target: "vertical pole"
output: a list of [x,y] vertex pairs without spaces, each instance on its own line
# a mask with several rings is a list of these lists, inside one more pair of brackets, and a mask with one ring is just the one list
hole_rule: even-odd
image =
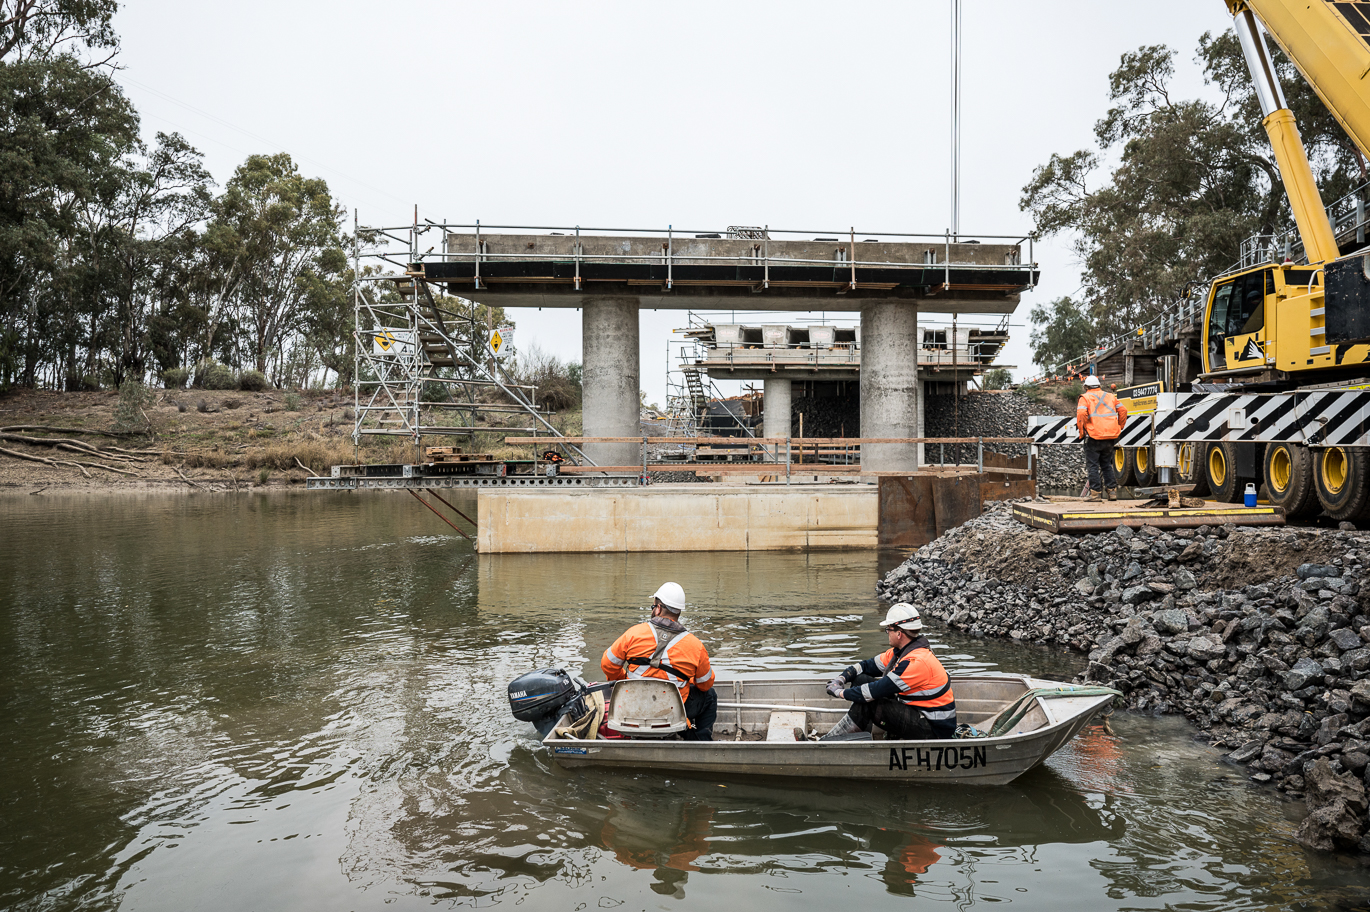
[[649,477],[647,467],[648,456],[647,455],[647,437],[644,433],[642,436],[642,475],[640,481],[641,486],[649,483]]
[[480,280],[481,245],[480,232],[480,222],[477,218],[475,228],[475,255],[474,278],[474,288],[479,291],[481,287]]
[[851,270],[850,289],[855,290],[857,286],[856,279],[855,251],[854,226],[850,226],[850,239],[849,254],[851,262]]
[[667,285],[667,290],[671,290],[672,286],[673,272],[673,226],[668,225],[667,265],[668,266]]
[[769,267],[768,244],[769,239],[768,224],[763,229],[763,289],[768,289],[769,285]]
[[361,376],[362,345],[361,340],[361,276],[359,262],[359,221],[358,210],[354,208],[353,268],[354,320],[353,330],[354,344],[354,374],[352,379],[354,394],[354,431],[352,436],[354,445],[354,463],[359,461],[360,431],[362,424],[359,383]]
[[983,441],[983,437],[979,437],[977,440],[977,469],[980,474],[983,474],[984,470],[984,463],[983,458],[984,454]]
[[791,439],[788,435],[786,438],[786,485],[790,485],[791,463]]
[[576,291],[581,291],[581,285],[580,269],[581,257],[580,229],[577,224],[575,231],[574,249],[575,265],[574,287]]

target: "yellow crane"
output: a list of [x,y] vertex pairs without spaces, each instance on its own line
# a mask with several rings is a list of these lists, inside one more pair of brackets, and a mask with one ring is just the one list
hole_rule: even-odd
[[1370,262],[1360,254],[1342,258],[1291,111],[1287,108],[1262,31],[1262,24],[1284,50],[1361,151],[1370,158],[1370,3],[1317,0],[1226,0],[1252,76],[1263,119],[1309,263],[1266,264],[1219,278],[1210,288],[1203,327],[1203,379],[1268,388],[1292,388],[1365,372],[1370,364]]

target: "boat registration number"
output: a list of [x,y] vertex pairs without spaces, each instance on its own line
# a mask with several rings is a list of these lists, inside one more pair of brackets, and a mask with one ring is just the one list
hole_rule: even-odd
[[889,748],[889,770],[899,769],[905,771],[923,769],[933,771],[963,769],[968,770],[987,765],[987,747],[967,745],[924,748]]

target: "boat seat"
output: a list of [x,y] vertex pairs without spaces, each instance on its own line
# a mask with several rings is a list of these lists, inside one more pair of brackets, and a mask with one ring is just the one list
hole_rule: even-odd
[[766,741],[771,742],[796,741],[795,730],[806,730],[806,713],[801,711],[771,711],[767,726]]
[[615,683],[610,695],[610,707],[604,724],[611,730],[631,737],[664,738],[685,731],[689,726],[678,687],[670,681],[651,678],[620,680]]

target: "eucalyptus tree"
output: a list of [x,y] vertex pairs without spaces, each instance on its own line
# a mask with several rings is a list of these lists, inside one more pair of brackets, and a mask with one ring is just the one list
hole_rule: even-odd
[[[1145,46],[1123,55],[1119,67],[1109,76],[1109,108],[1095,126],[1096,148],[1051,156],[1024,188],[1019,206],[1032,214],[1038,236],[1068,234],[1084,271],[1084,293],[1078,305],[1096,339],[1132,330],[1181,296],[1189,283],[1217,274],[1238,261],[1242,239],[1289,226],[1292,221],[1237,39],[1229,32],[1216,37],[1206,33],[1200,40],[1197,54],[1208,88],[1203,98],[1178,98],[1173,89],[1175,51],[1161,45]],[[1330,201],[1350,190],[1365,174],[1359,154],[1287,58],[1275,52],[1278,73],[1300,127],[1325,199]],[[1033,323],[1041,327],[1066,316],[1035,310]]]
[[224,279],[233,285],[234,308],[246,341],[247,357],[256,368],[279,381],[284,358],[283,348],[302,327],[317,282],[338,278],[347,267],[342,226],[345,210],[334,202],[323,179],[303,177],[287,153],[252,156],[237,168],[221,196],[214,201],[205,241],[212,254],[230,271]]

